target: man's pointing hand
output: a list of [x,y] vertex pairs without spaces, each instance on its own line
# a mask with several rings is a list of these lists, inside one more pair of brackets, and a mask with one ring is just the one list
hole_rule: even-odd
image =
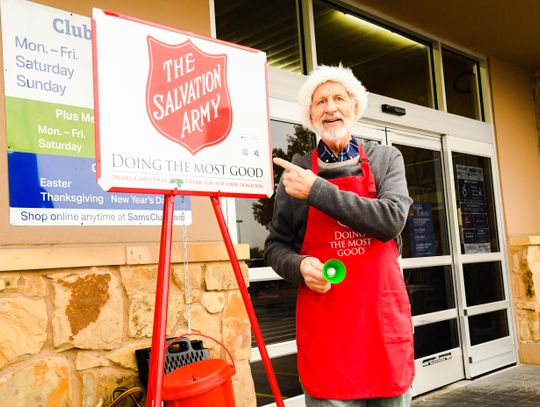
[[291,196],[298,199],[306,199],[310,192],[311,188],[317,177],[311,170],[307,170],[280,158],[275,157],[272,162],[286,170],[282,179],[286,192]]

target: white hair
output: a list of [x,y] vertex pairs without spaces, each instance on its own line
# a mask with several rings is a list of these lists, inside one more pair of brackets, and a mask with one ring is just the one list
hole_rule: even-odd
[[351,96],[359,106],[356,116],[352,117],[353,121],[358,120],[364,113],[367,107],[368,101],[367,91],[360,81],[356,78],[351,70],[340,65],[338,66],[327,66],[321,65],[310,73],[306,81],[301,88],[298,94],[298,101],[300,108],[300,115],[303,126],[311,131],[315,132],[315,128],[312,123],[310,114],[313,92],[322,84],[330,81],[340,83],[345,87]]

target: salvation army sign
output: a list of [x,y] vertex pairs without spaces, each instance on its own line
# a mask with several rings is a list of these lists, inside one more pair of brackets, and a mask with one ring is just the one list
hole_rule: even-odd
[[189,39],[182,44],[172,45],[163,43],[149,35],[148,40],[149,62],[150,63],[147,88],[147,112],[155,128],[164,136],[177,143],[181,144],[193,154],[202,149],[219,143],[229,135],[232,122],[232,113],[226,77],[227,67],[227,58],[225,54],[215,55],[207,54],[196,47]]
[[99,185],[106,191],[120,191],[193,195],[213,195],[253,197],[269,197],[273,192],[273,186],[267,89],[266,56],[260,51],[156,25],[129,17],[93,9],[93,55],[96,122],[96,172]]

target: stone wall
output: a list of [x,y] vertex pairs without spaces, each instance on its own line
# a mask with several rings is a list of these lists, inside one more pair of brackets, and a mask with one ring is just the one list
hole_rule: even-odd
[[511,275],[515,318],[517,325],[517,331],[520,360],[523,363],[540,364],[540,235],[531,237],[517,238],[510,238],[511,250]]
[[[111,265],[92,265],[99,256],[100,248],[93,249],[96,256],[88,258],[87,248],[58,249],[53,253],[48,249],[16,250],[0,249],[0,390],[1,405],[18,406],[107,406],[115,387],[140,385],[134,351],[151,345],[158,247],[126,247],[112,249],[117,258],[108,251]],[[237,405],[250,407],[255,405],[254,387],[248,362],[251,355],[250,325],[225,248],[221,245],[190,247],[188,273],[191,303],[191,327],[193,332],[201,332],[222,342],[234,355],[237,371],[233,379]],[[184,268],[182,253],[173,252],[167,334],[173,336],[187,332]],[[208,340],[205,344],[213,357],[226,357],[219,346]],[[244,278],[247,283],[247,267],[242,263]],[[67,256],[74,264],[70,267],[64,264]],[[62,267],[53,267],[58,262]]]

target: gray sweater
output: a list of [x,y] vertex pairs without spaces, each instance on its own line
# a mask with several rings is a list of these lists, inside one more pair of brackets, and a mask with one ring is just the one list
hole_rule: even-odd
[[[319,174],[306,200],[292,198],[286,193],[281,179],[276,192],[275,203],[272,221],[269,226],[269,234],[265,243],[265,261],[283,278],[294,283],[300,284],[304,281],[299,270],[301,261],[305,256],[299,254],[306,231],[308,208],[312,206],[344,224],[353,230],[385,242],[398,237],[404,227],[412,200],[408,195],[403,158],[398,149],[390,146],[383,146],[371,141],[363,141],[359,139],[359,145],[362,145],[369,162],[377,186],[377,199],[362,197],[352,192],[342,191],[328,181],[330,179],[362,174],[358,156],[347,161],[335,163],[324,163],[319,159]],[[303,156],[295,155],[292,160],[294,164],[306,169],[311,169],[311,152]]]

